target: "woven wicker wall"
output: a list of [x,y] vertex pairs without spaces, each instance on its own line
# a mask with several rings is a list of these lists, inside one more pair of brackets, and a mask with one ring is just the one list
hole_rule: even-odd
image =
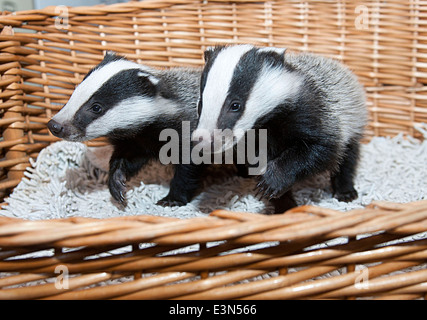
[[113,50],[139,62],[161,67],[183,65],[194,66],[203,64],[202,53],[206,46],[222,43],[235,43],[250,42],[258,45],[286,47],[297,50],[308,50],[340,59],[356,73],[366,88],[371,119],[366,135],[394,135],[401,132],[420,137],[413,125],[427,121],[427,32],[425,28],[427,13],[427,3],[420,1],[365,1],[360,3],[352,1],[318,1],[314,2],[296,1],[268,1],[264,2],[242,1],[147,1],[107,6],[68,8],[50,7],[42,10],[0,15],[0,25],[3,29],[0,39],[0,95],[1,133],[0,190],[11,188],[18,183],[30,157],[35,157],[40,149],[56,139],[46,129],[47,120],[61,108],[89,68],[98,63],[106,50]]

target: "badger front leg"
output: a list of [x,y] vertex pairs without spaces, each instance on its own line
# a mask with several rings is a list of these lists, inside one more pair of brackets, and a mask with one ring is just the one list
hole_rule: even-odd
[[202,175],[206,165],[184,164],[180,164],[175,166],[175,173],[173,178],[170,184],[170,189],[168,195],[163,198],[157,202],[158,205],[167,206],[181,206],[186,204],[191,201],[200,185]]
[[110,160],[110,164],[108,180],[108,185],[110,193],[114,199],[126,207],[126,199],[125,195],[126,189],[126,182],[138,173],[141,168],[147,163],[149,159],[141,155],[135,154],[129,154],[129,150],[124,154],[119,148],[115,148],[115,149]]
[[290,190],[292,186],[296,181],[296,176],[295,171],[291,166],[287,165],[283,154],[282,156],[269,161],[268,160],[266,172],[262,175],[258,177],[259,181],[256,186],[257,190],[257,194],[261,194],[261,196],[266,198],[274,203],[278,199],[279,199],[286,194],[288,198],[291,195]]
[[295,181],[295,175],[293,170],[288,170],[282,163],[284,159],[280,157],[268,162],[266,172],[262,175],[258,177],[259,181],[256,186],[257,190],[257,196],[259,193],[263,197],[267,198],[274,206],[274,213],[282,213],[296,206],[296,203],[292,194],[291,188]]
[[261,176],[259,176],[259,181],[256,187],[259,190],[256,192],[269,200],[275,205],[275,213],[281,213],[297,205],[292,196],[291,187],[297,182],[311,175],[316,174],[327,169],[329,165],[333,162],[331,156],[333,153],[330,147],[316,144],[301,143],[301,145],[294,145],[283,152],[277,157],[268,161],[266,172]]

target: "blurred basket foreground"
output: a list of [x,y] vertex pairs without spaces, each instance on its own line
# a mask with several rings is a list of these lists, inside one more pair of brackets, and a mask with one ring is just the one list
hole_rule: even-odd
[[[357,210],[344,214],[333,210],[304,206],[282,215],[268,216],[250,213],[240,213],[217,210],[207,217],[182,220],[147,216],[127,217],[101,220],[77,218],[64,220],[22,221],[5,218],[0,218],[0,270],[17,273],[0,279],[0,298],[95,299],[115,298],[130,299],[215,299],[247,298],[252,299],[341,298],[365,297],[392,298],[424,298],[427,291],[427,241],[425,231],[427,227],[427,201],[408,204],[379,203],[362,210]],[[333,239],[327,246],[318,244]],[[30,253],[38,258],[27,258]],[[29,285],[16,288],[12,285]]]
[[[254,299],[323,298],[425,298],[427,291],[427,239],[427,201],[407,204],[376,203],[365,209],[345,213],[312,207],[300,207],[283,215],[265,216],[257,214],[215,211],[209,217],[184,220],[146,216],[128,217],[101,220],[80,218],[57,220],[29,221],[0,217],[0,298],[159,298],[250,298]],[[0,16],[1,33],[0,38],[0,127],[2,135],[0,142],[0,190],[5,197],[20,181],[31,157],[35,158],[40,150],[56,140],[46,129],[46,123],[62,106],[89,69],[101,60],[105,50],[113,50],[139,62],[158,67],[203,65],[202,52],[208,45],[249,42],[260,45],[312,51],[340,59],[356,73],[366,88],[371,119],[366,137],[404,133],[421,138],[415,127],[427,120],[427,33],[425,29],[427,6],[423,1],[367,1],[361,4],[350,1],[264,1],[176,1],[132,2],[118,5],[74,8],[55,7]]]

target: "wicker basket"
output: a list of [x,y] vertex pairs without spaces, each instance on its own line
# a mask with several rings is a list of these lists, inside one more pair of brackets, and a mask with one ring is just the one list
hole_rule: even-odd
[[[0,217],[0,299],[24,298],[73,299],[127,298],[144,299],[231,299],[354,298],[359,297],[413,299],[427,297],[427,240],[415,238],[418,233],[427,231],[427,201],[406,204],[374,203],[364,209],[345,213],[308,206],[298,207],[284,214],[271,216],[216,210],[206,217],[183,220],[145,215],[101,220],[84,218],[32,221]],[[4,198],[18,184],[31,158],[35,158],[40,150],[56,140],[46,129],[46,123],[61,107],[88,70],[100,61],[106,49],[113,50],[139,62],[159,67],[203,65],[202,53],[207,46],[219,43],[249,43],[312,51],[339,59],[352,68],[366,87],[371,120],[367,132],[367,137],[404,133],[421,138],[413,126],[427,121],[427,4],[423,1],[364,1],[362,6],[349,1],[232,1],[151,0],[116,5],[72,8],[52,7],[40,10],[3,14],[0,18],[1,33],[0,38],[0,127],[2,135],[0,142],[0,189]],[[93,146],[103,141],[92,141]]]

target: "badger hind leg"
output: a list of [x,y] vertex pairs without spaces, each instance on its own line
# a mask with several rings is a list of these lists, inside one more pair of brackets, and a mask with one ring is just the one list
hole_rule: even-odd
[[359,141],[348,143],[343,159],[336,172],[332,174],[331,178],[331,182],[334,195],[339,201],[349,202],[357,198],[358,194],[354,187],[354,178],[356,170],[359,157],[360,148]]

